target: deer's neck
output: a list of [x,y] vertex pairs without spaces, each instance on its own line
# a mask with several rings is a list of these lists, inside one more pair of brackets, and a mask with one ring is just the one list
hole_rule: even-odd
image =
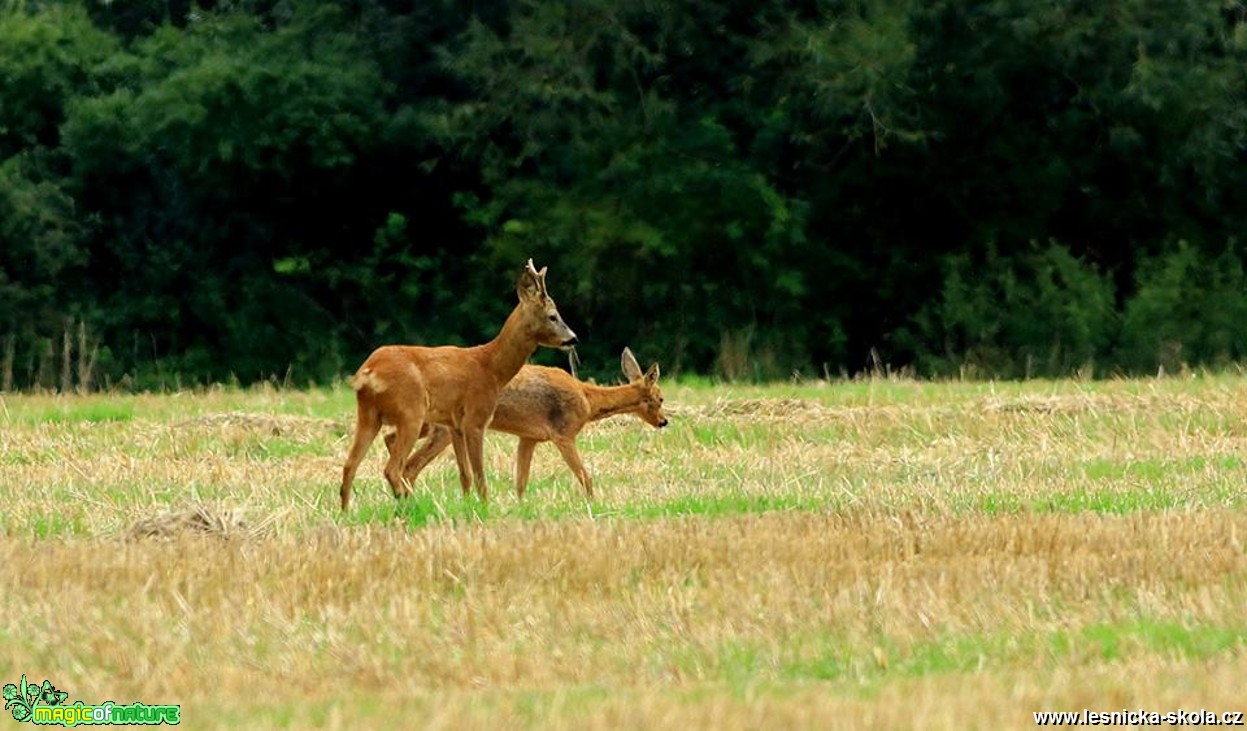
[[594,421],[621,414],[631,413],[637,410],[642,403],[641,396],[637,389],[631,385],[626,385],[606,387],[589,384],[584,384],[584,392],[590,406],[589,420]]
[[538,344],[535,336],[525,326],[522,305],[516,307],[508,317],[498,335],[491,341],[483,346],[488,370],[494,375],[499,389],[513,378],[536,350]]

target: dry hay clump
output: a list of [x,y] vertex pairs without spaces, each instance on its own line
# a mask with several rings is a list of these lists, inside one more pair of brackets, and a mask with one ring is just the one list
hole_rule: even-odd
[[242,412],[225,412],[206,415],[180,422],[176,426],[183,428],[220,428],[225,427],[237,430],[263,432],[273,436],[297,436],[328,431],[340,431],[344,425],[333,419],[277,414],[262,414]]
[[[906,408],[890,405],[856,406],[827,406],[812,400],[796,398],[775,398],[771,399],[743,399],[717,400],[713,403],[702,407],[691,407],[692,415],[708,419],[747,420],[759,422],[772,422],[777,421],[801,424],[823,424],[831,422],[860,423],[865,419],[894,418],[906,412]],[[677,417],[689,417],[688,411],[668,409],[669,413]]]
[[1154,397],[1123,394],[1066,394],[1065,395],[1006,397],[990,397],[984,400],[984,409],[990,413],[1076,414],[1087,413],[1093,414],[1120,412],[1145,409],[1156,406],[1158,399]]
[[267,519],[254,524],[248,521],[241,510],[220,507],[202,503],[195,503],[190,505],[136,521],[126,533],[127,540],[162,539],[172,539],[182,536],[197,536],[227,539],[248,539],[262,537],[271,531],[273,519]]
[[790,417],[797,414],[810,415],[823,414],[829,410],[814,401],[792,398],[779,398],[775,399],[745,399],[717,400],[713,403],[702,408],[700,415],[709,417],[730,416],[778,417]]

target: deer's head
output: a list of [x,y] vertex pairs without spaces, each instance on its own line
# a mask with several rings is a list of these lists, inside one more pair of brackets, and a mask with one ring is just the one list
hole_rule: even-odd
[[643,373],[632,352],[625,347],[621,356],[621,364],[622,370],[630,385],[637,389],[641,401],[640,408],[636,413],[643,421],[657,428],[666,427],[669,422],[663,410],[663,395],[658,383],[660,371],[657,363],[652,364],[648,370]]
[[541,345],[549,347],[570,348],[578,342],[577,336],[563,320],[554,301],[548,294],[545,283],[546,267],[536,270],[530,258],[517,283],[517,294],[527,322],[537,341]]

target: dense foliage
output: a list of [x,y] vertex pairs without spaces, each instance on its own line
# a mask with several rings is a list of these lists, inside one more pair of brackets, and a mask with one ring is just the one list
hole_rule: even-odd
[[1237,237],[1247,220],[1247,11],[1237,2],[1028,3],[1024,0],[650,1],[265,0],[27,2],[0,3],[0,364],[6,387],[164,384],[275,377],[324,382],[352,369],[372,347],[386,342],[473,343],[492,337],[513,302],[513,277],[528,256],[549,267],[552,292],[583,341],[581,355],[593,375],[608,376],[623,345],[671,370],[749,379],[850,372],[881,363],[930,375],[1015,376],[1131,372],[1231,363],[1247,354],[1247,287]]

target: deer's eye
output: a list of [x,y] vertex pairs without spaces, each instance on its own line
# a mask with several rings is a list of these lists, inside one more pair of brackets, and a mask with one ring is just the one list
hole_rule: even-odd
[[551,315],[547,318],[552,322],[556,322],[558,318],[557,315]]

